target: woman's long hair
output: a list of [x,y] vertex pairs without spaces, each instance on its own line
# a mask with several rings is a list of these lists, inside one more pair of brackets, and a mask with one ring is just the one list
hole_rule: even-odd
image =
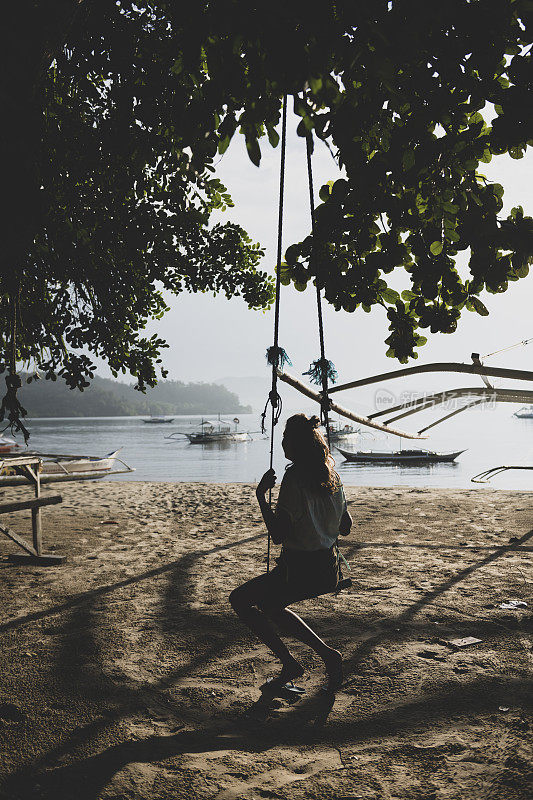
[[303,412],[290,417],[286,423],[284,436],[289,447],[291,460],[301,476],[306,486],[316,491],[321,491],[328,494],[334,494],[340,486],[340,480],[334,469],[335,462],[324,438],[319,429],[320,421],[317,416],[307,417]]

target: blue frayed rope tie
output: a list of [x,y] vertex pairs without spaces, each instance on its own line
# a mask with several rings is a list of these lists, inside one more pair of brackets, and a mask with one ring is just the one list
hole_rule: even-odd
[[311,363],[309,370],[303,373],[303,375],[308,375],[311,382],[323,387],[325,382],[333,384],[337,381],[338,374],[332,361],[321,358]]

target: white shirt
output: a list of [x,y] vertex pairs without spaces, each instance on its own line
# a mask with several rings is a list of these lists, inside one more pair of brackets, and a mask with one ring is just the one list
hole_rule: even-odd
[[294,466],[287,468],[281,484],[276,510],[285,512],[289,517],[291,524],[291,530],[288,536],[282,542],[288,548],[296,550],[312,551],[330,548],[335,542],[339,533],[339,525],[344,512],[347,508],[345,496],[342,483],[333,495],[323,492],[317,492],[303,485]]

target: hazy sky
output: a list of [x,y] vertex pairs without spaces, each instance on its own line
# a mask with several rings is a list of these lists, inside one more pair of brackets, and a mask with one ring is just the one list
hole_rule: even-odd
[[[267,375],[265,351],[272,342],[273,313],[250,312],[241,299],[232,300],[206,295],[185,295],[168,299],[171,310],[164,319],[150,326],[149,332],[158,331],[171,345],[164,355],[170,378],[188,381],[214,381],[229,376]],[[428,335],[428,344],[422,349],[417,363],[442,360],[469,361],[472,350],[483,354],[533,336],[532,302],[533,298],[533,278],[532,274],[512,285],[504,295],[484,295],[483,300],[491,312],[487,318],[465,310],[457,333]],[[265,138],[261,142],[263,154],[260,168],[253,166],[246,155],[243,137],[236,136],[230,148],[217,165],[218,175],[228,187],[236,206],[223,216],[241,224],[254,239],[266,247],[265,270],[274,271],[275,262],[280,148],[272,149]],[[369,315],[359,309],[354,313],[336,312],[324,303],[327,356],[336,364],[341,382],[400,366],[397,362],[385,357],[387,322],[384,310],[378,307]],[[292,358],[294,374],[301,374],[319,354],[314,286],[300,294],[290,287],[282,287],[281,306],[280,343]],[[304,140],[295,135],[296,119],[289,110],[285,211],[284,248],[306,236],[310,226]],[[529,155],[517,162],[504,155],[483,166],[486,176],[505,186],[505,210],[520,203],[530,215],[533,209],[528,203],[533,172],[533,157],[530,150]],[[313,159],[316,198],[321,184],[338,176],[337,167],[325,145],[318,142]],[[492,360],[491,364],[528,368],[532,361],[533,344],[528,347],[519,348]],[[406,272],[401,278],[401,288],[409,288],[409,277]],[[424,387],[442,386],[437,382],[424,380]]]

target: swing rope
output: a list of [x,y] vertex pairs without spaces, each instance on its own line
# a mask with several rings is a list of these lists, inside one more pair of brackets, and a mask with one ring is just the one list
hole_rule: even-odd
[[[272,384],[270,393],[262,415],[262,429],[264,433],[268,404],[271,408],[270,457],[270,469],[273,469],[274,449],[274,429],[279,420],[282,409],[282,402],[277,390],[278,369],[282,369],[285,363],[291,363],[284,349],[279,347],[279,328],[281,277],[283,217],[285,174],[286,146],[287,100],[286,94],[283,99],[282,112],[281,154],[280,167],[279,202],[278,218],[277,247],[274,327],[274,344],[267,351],[267,360],[272,366]],[[271,535],[268,531],[267,558],[267,574],[270,569]],[[268,498],[269,507],[272,505],[272,491],[270,488]]]
[[[317,261],[317,265],[315,282],[316,288],[317,308],[320,350],[320,359],[312,363],[306,373],[316,383],[322,386],[321,421],[326,430],[328,448],[331,450],[329,422],[328,416],[331,406],[331,401],[328,394],[328,379],[335,383],[337,375],[333,363],[326,359],[321,294],[321,289],[319,277],[319,266]],[[315,235],[316,231],[315,216],[314,188],[311,157],[313,149],[312,131],[306,133],[306,146],[308,181],[312,233],[313,237],[313,242],[311,254],[311,261],[315,261]]]
[[29,433],[22,420],[27,415],[27,411],[22,406],[17,396],[17,391],[22,387],[22,381],[16,370],[17,344],[17,321],[19,313],[19,300],[20,286],[17,286],[10,296],[11,311],[9,371],[5,378],[7,390],[0,404],[0,421],[7,419],[7,424],[1,429],[0,433],[4,433],[9,428],[12,434],[22,432],[26,445],[29,438]]

